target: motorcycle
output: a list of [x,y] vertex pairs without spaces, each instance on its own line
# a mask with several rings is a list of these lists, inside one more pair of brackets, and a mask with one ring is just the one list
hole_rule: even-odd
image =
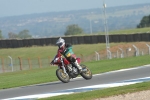
[[68,83],[70,80],[71,79],[75,78],[79,75],[81,75],[84,79],[88,80],[92,78],[92,73],[88,67],[85,65],[79,63],[81,63],[81,59],[80,58],[76,58],[78,62],[82,68],[82,72],[79,71],[81,70],[78,70],[77,66],[73,63],[71,63],[65,58],[61,56],[57,57],[58,56],[55,56],[51,63],[53,63],[53,65],[57,65],[58,67],[58,69],[56,71],[56,75],[58,79],[64,83]]

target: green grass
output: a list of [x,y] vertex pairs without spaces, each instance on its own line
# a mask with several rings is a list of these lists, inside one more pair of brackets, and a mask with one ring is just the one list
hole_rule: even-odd
[[[55,74],[55,72],[57,68],[57,65],[55,68],[54,66],[52,67],[42,68],[30,70],[19,71],[17,72],[1,73],[0,76],[0,89],[4,89],[9,88],[23,86],[29,85],[42,83],[56,81],[58,80]],[[128,58],[118,59],[105,60],[89,62],[82,63],[88,66],[91,70],[93,74],[97,74],[106,72],[116,70],[127,68],[135,67],[138,66],[148,64],[150,63],[149,61],[150,57],[149,55],[145,56],[133,57]]]
[[95,73],[100,73],[109,71],[113,70],[117,70],[127,68],[131,68],[137,66],[145,65],[146,64],[150,64],[150,60],[149,62],[150,56],[148,55],[146,56],[133,57],[118,59],[104,60],[93,62],[87,62],[86,65],[88,65],[91,70],[92,68],[92,72]]
[[15,72],[6,73],[0,74],[0,89],[4,89],[9,88],[16,87],[29,85],[42,83],[54,81],[58,81],[57,80],[55,73],[56,67],[52,67],[50,68],[46,68],[38,69],[30,70]]
[[[22,59],[26,59],[28,58],[33,59],[37,58],[36,59],[39,57],[43,59],[47,59],[48,57],[53,58],[57,52],[58,47],[56,46],[44,46],[40,47],[29,47],[19,48],[15,48],[11,49],[13,48],[5,49],[0,49],[0,58],[8,58],[8,55],[12,57],[14,59],[18,59],[18,57],[21,57]],[[88,56],[92,54],[95,54],[95,51],[99,51],[107,49],[106,48],[106,44],[104,43],[99,43],[97,44],[85,44],[77,45],[73,45],[73,49],[74,53],[78,56],[81,56],[81,54],[84,56]],[[126,43],[110,43],[110,46],[114,46],[120,44],[125,45],[123,44],[128,44]]]
[[[148,33],[146,32],[150,33],[150,27],[146,27],[148,28],[141,28],[129,29],[121,30],[109,31],[110,36],[111,35],[118,34],[130,34],[143,33]],[[101,34],[101,35],[106,33],[103,32],[98,33],[96,34]]]
[[1,57],[5,57],[5,59],[8,55],[12,57],[12,58],[16,58],[20,57],[23,58],[38,58],[36,57],[44,58],[48,58],[50,56],[51,57],[55,56],[53,55],[56,54],[57,48],[56,46],[45,46],[41,47],[31,47],[17,48],[11,49],[13,48],[5,49],[0,49],[0,55]]
[[103,98],[116,95],[120,95],[118,94],[123,95],[129,93],[131,93],[144,90],[150,90],[150,82],[145,82],[143,83],[139,83],[132,85],[117,87],[104,89],[102,90],[96,90],[88,92],[85,92],[73,94],[65,95],[53,97],[41,99],[38,100],[93,100],[99,98]]
[[[19,58],[17,57],[26,58],[35,58],[39,57],[42,58],[46,58],[50,57],[53,58],[57,52],[58,47],[56,46],[44,46],[42,47],[32,47],[18,48],[10,49],[12,48],[8,49],[0,49],[0,57],[3,57],[8,58],[8,55],[12,57],[13,58]],[[95,51],[99,51],[100,50],[105,49],[105,44],[82,44],[80,45],[73,45],[73,50],[75,53],[75,55],[76,53],[79,57],[81,53],[83,55],[85,56],[89,55],[95,52]]]

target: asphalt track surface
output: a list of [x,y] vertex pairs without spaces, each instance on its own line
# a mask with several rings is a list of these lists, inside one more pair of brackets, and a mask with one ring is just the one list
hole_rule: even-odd
[[88,86],[94,85],[105,84],[113,83],[122,81],[127,80],[133,79],[146,77],[150,77],[150,65],[146,65],[138,67],[135,68],[119,70],[120,71],[114,71],[100,74],[94,75],[92,79],[90,80],[86,80],[82,78],[79,78],[73,79],[68,83],[63,83],[59,81],[55,82],[46,83],[44,84],[40,84],[28,86],[19,87],[15,88],[7,89],[0,90],[0,100],[3,99],[17,97],[29,95],[41,94],[63,90],[74,88],[76,88]]

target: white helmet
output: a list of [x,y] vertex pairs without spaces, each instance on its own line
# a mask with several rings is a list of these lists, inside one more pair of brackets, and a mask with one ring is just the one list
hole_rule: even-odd
[[56,43],[59,47],[60,48],[64,46],[65,44],[65,40],[60,37],[57,41]]

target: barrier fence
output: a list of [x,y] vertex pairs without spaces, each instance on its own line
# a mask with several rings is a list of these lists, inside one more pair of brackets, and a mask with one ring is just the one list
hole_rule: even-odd
[[[20,40],[16,39],[12,39],[0,40],[0,48],[14,48],[25,47],[38,46],[51,45],[55,45],[56,42],[59,37],[56,37],[52,38],[47,38],[31,39],[24,39]],[[146,42],[150,41],[150,33],[139,33],[135,34],[129,34],[113,35],[109,35],[109,40],[110,44],[112,42],[135,42],[146,41]],[[90,36],[76,36],[66,37],[62,37],[64,38],[66,42],[73,44],[92,44],[99,43],[103,43],[107,42],[105,40],[105,35],[92,35]]]
[[31,58],[25,59],[18,57],[18,60],[17,58],[13,59],[12,58],[12,63],[11,60],[8,58],[1,58],[0,63],[0,73],[9,72],[19,71],[26,70],[30,70],[34,69],[39,68],[49,67],[50,65],[50,60],[51,60],[50,58],[44,59],[39,58],[35,59],[29,59]]

